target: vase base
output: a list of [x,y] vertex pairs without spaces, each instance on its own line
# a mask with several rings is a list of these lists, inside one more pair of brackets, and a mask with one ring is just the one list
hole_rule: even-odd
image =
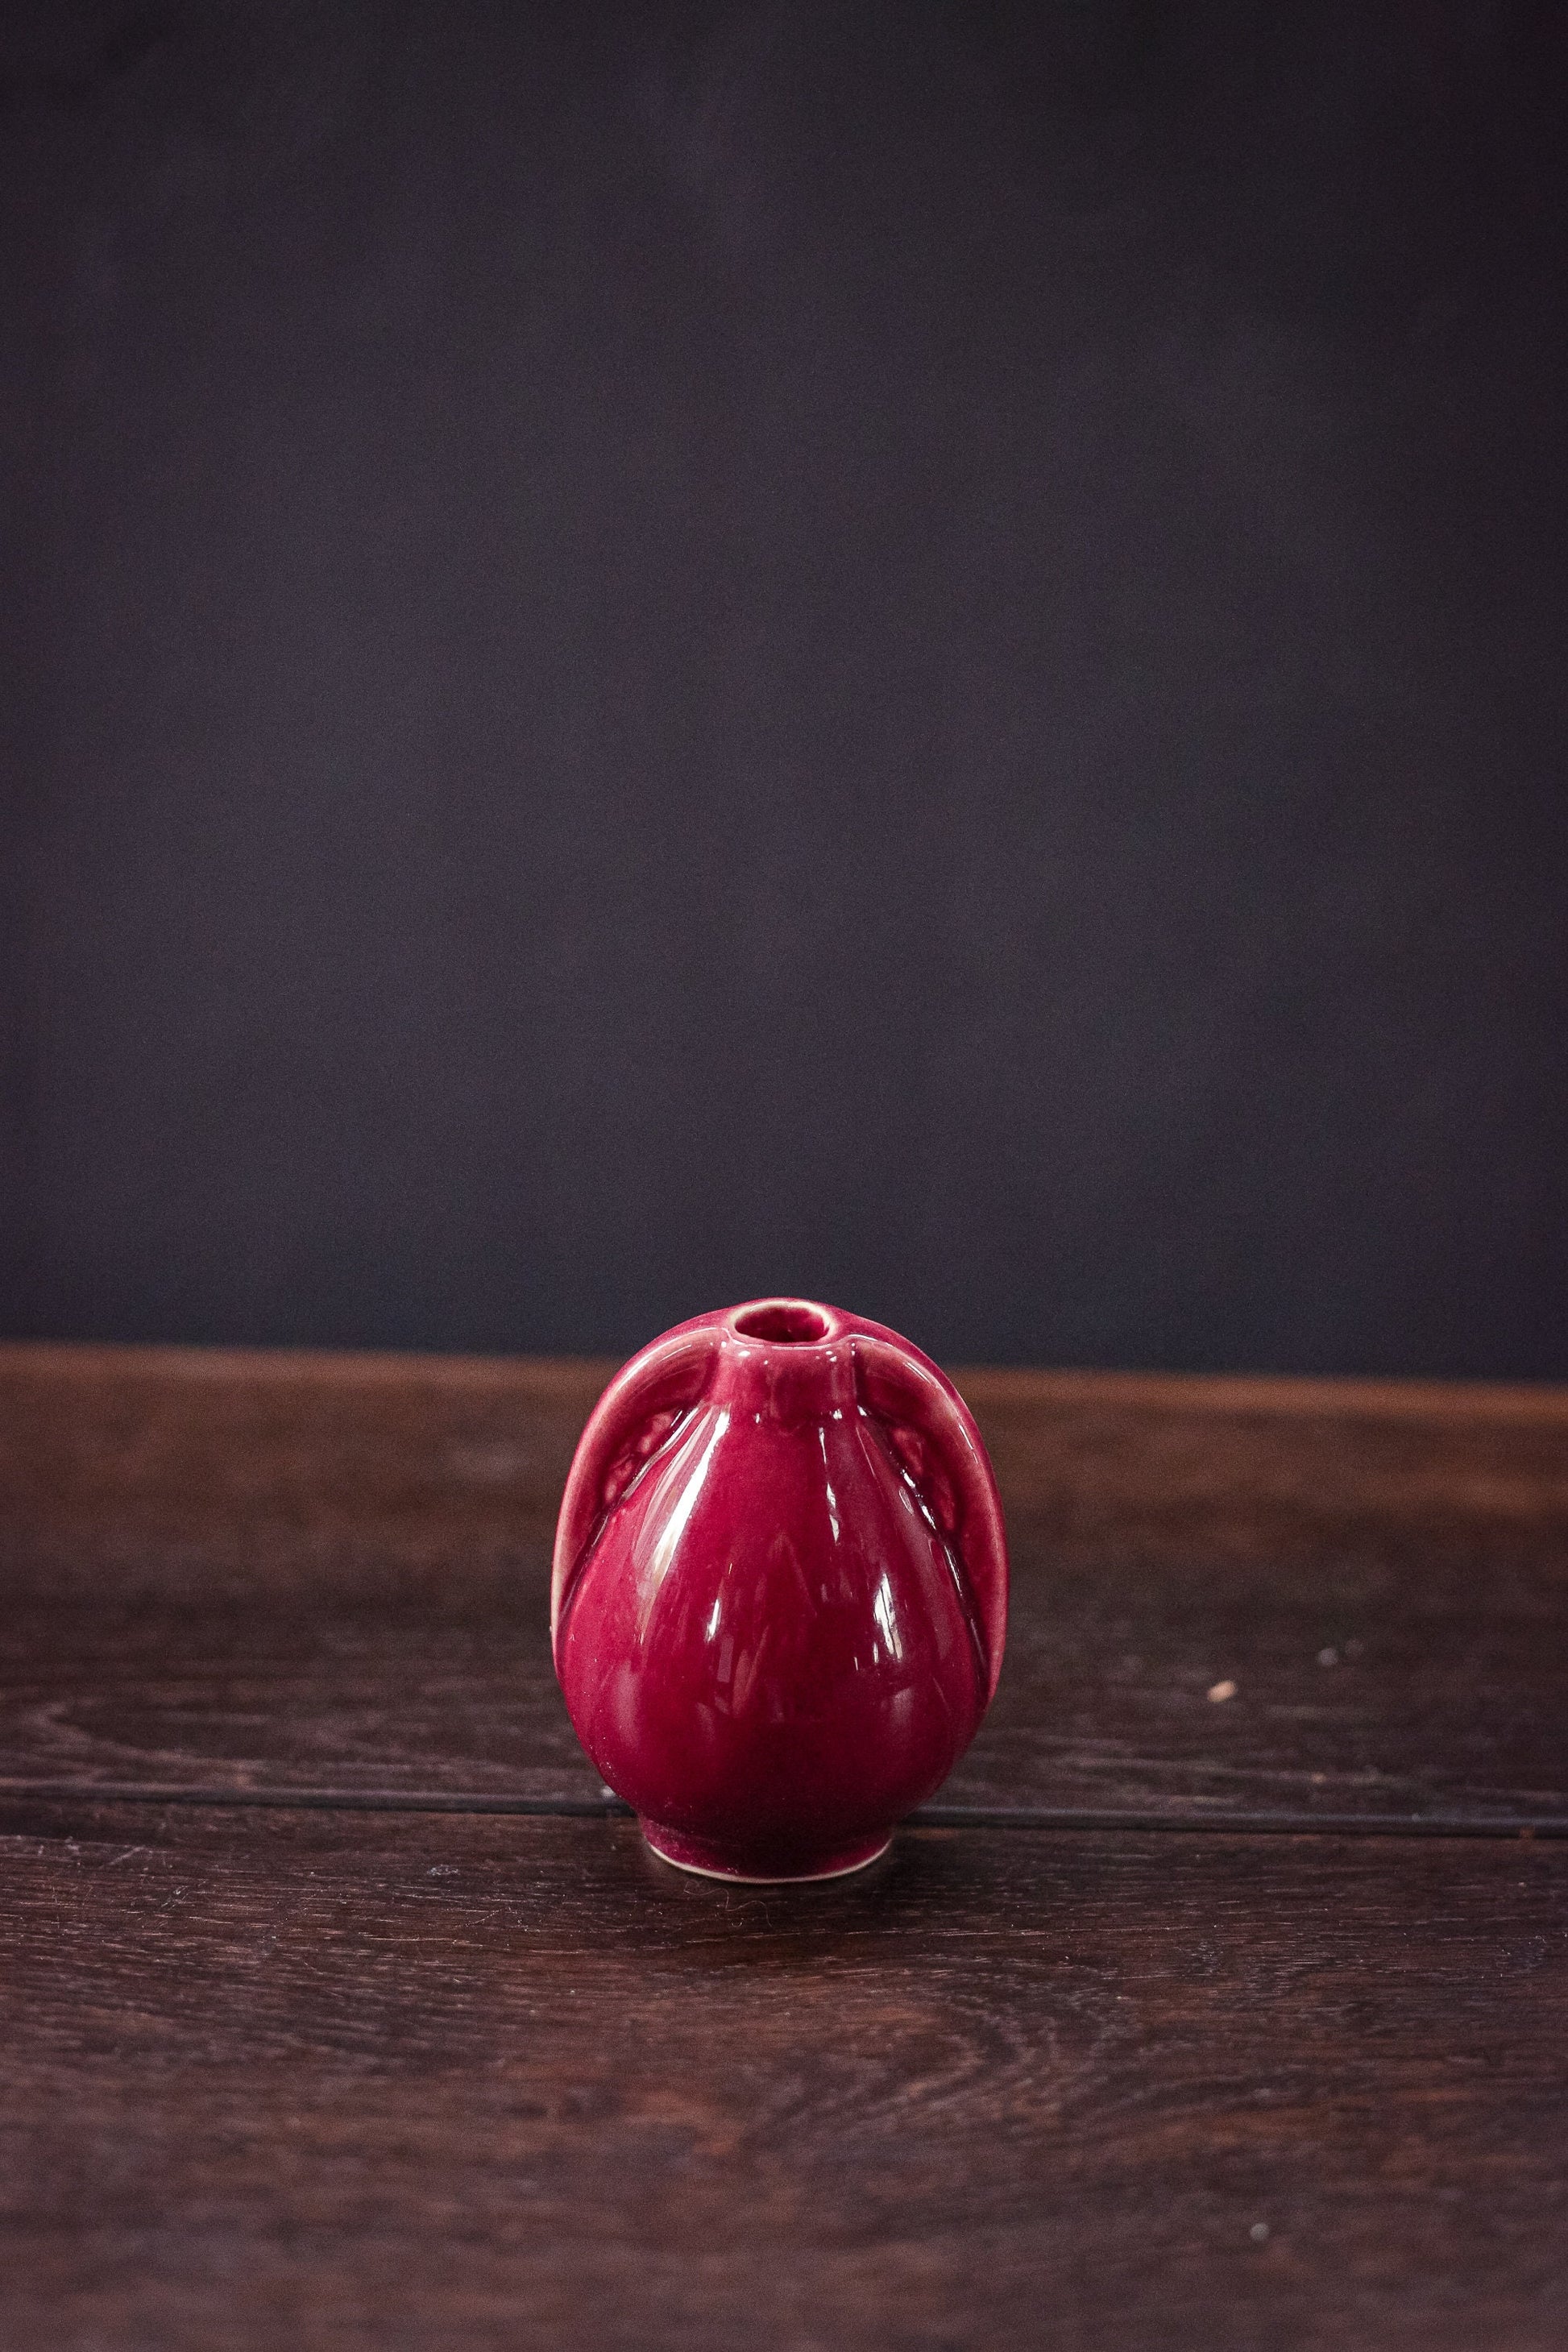
[[643,1819],[638,1822],[646,1843],[659,1859],[689,1874],[737,1884],[780,1885],[818,1882],[846,1876],[868,1866],[887,1853],[892,1842],[891,1833],[880,1834],[803,1866],[772,1871],[742,1868],[727,1863],[710,1844]]

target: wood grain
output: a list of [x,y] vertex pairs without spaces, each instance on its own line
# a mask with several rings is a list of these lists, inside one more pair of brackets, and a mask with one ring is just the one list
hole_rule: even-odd
[[[1480,1581],[1446,1568],[1405,1583],[1384,1569],[1216,1564],[1204,1576],[1155,1564],[1100,1572],[1063,1567],[1030,1545],[1020,1549],[1008,1661],[994,1711],[938,1801],[947,1806],[1111,1811],[1142,1817],[1354,1816],[1568,1822],[1568,1660],[1563,1586],[1554,1563]],[[286,1607],[270,1595],[194,1602],[184,1566],[174,1595],[118,1593],[106,1566],[96,1601],[14,1601],[0,1622],[0,1780],[82,1785],[439,1795],[448,1800],[594,1802],[599,1785],[568,1725],[547,1656],[545,1551],[520,1547],[504,1588],[486,1574],[468,1582],[458,1559],[441,1599],[371,1601],[301,1588]],[[1236,1697],[1215,1705],[1205,1693],[1221,1677],[1237,1682]]]
[[613,1366],[595,1362],[0,1344],[0,1486],[13,1588],[78,1589],[90,1600],[110,1569],[121,1590],[187,1591],[197,1600],[330,1584],[335,1593],[384,1600],[447,1584],[456,1562],[466,1579],[505,1576],[518,1544],[549,1540],[575,1440]]
[[[161,1581],[188,1545],[204,1585],[239,1559],[247,1588],[262,1574],[330,1573],[336,1582],[417,1578],[432,1540],[444,1567],[459,1532],[476,1560],[529,1536],[548,1539],[576,1436],[614,1363],[0,1343],[0,1490],[8,1519],[62,1577],[71,1574],[74,1536],[113,1548],[131,1570],[140,1544],[156,1546]],[[1330,1551],[1404,1564],[1415,1554],[1468,1561],[1568,1555],[1568,1391],[1479,1385],[959,1370],[955,1375],[984,1430],[1014,1528],[1039,1530],[1057,1557],[1083,1564],[1158,1558],[1205,1566],[1214,1558],[1314,1559]]]
[[5,2085],[0,2144],[0,2341],[62,2352],[552,2347],[994,2347],[1215,2352],[1554,2352],[1568,2334],[1568,1849],[1552,1844],[913,1832],[872,1874],[812,1892],[714,1888],[655,1864],[626,1823],[10,1806],[0,1819],[0,2000]]
[[[942,1802],[1011,1818],[1010,1829],[910,1827],[873,1873],[815,1891],[718,1888],[667,1871],[601,1802],[558,1702],[545,1645],[547,1548],[561,1477],[606,1367],[32,1348],[0,1350],[0,2344],[63,2352],[488,2352],[517,2345],[956,2352],[1004,2343],[1080,2352],[1556,2352],[1568,2332],[1568,1400],[1546,1393],[995,1373],[961,1375],[993,1445],[1016,1538],[1016,1616],[998,1706]],[[1411,1824],[1527,1822],[1525,1837],[1241,1835],[1226,1819],[1372,1825],[1392,1812]],[[1117,1824],[1068,1834],[1017,1824],[1066,1810]]]
[[[944,1806],[1179,1819],[1387,1819],[1568,1822],[1568,1402],[1559,1392],[975,1372],[961,1375],[994,1447],[1014,1533],[1016,1587],[1009,1654],[995,1709],[940,1800]],[[0,1353],[0,1782],[430,1796],[450,1801],[594,1803],[598,1784],[566,1725],[547,1656],[547,1548],[561,1477],[606,1366],[16,1347]]]
[[1415,1562],[1498,1563],[1550,1556],[1568,1565],[1568,1390],[1482,1384],[969,1370],[956,1375],[984,1429],[1014,1524],[1047,1534],[1056,1557],[1089,1566],[1137,1558],[1206,1567],[1217,1558],[1289,1565],[1335,1556],[1407,1570]]

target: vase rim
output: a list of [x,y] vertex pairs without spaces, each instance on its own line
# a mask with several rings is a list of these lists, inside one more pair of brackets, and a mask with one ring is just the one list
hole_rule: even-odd
[[727,1330],[735,1338],[751,1344],[795,1349],[826,1346],[842,1334],[845,1322],[834,1310],[816,1301],[785,1294],[752,1300],[730,1311],[723,1320]]

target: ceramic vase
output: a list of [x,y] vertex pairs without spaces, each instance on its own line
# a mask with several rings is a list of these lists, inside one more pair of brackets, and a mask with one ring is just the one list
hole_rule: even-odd
[[830,1876],[863,1866],[886,1849],[898,1819],[933,1793],[969,1743],[995,1689],[1006,1626],[1007,1566],[1002,1514],[992,1469],[972,1417],[950,1381],[920,1350],[887,1328],[806,1299],[771,1298],[694,1318],[646,1347],[610,1383],[584,1432],[564,1493],[552,1565],[552,1639],[556,1670],[575,1730],[605,1780],[636,1810],[651,1848],[679,1867],[724,1877],[772,1881]]

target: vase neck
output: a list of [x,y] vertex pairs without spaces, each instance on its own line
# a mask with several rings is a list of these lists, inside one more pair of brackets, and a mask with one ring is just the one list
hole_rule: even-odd
[[710,1391],[710,1401],[737,1418],[789,1427],[823,1422],[836,1415],[846,1416],[857,1406],[857,1393],[852,1337],[847,1333],[818,1340],[795,1341],[756,1338],[731,1328],[725,1332]]

